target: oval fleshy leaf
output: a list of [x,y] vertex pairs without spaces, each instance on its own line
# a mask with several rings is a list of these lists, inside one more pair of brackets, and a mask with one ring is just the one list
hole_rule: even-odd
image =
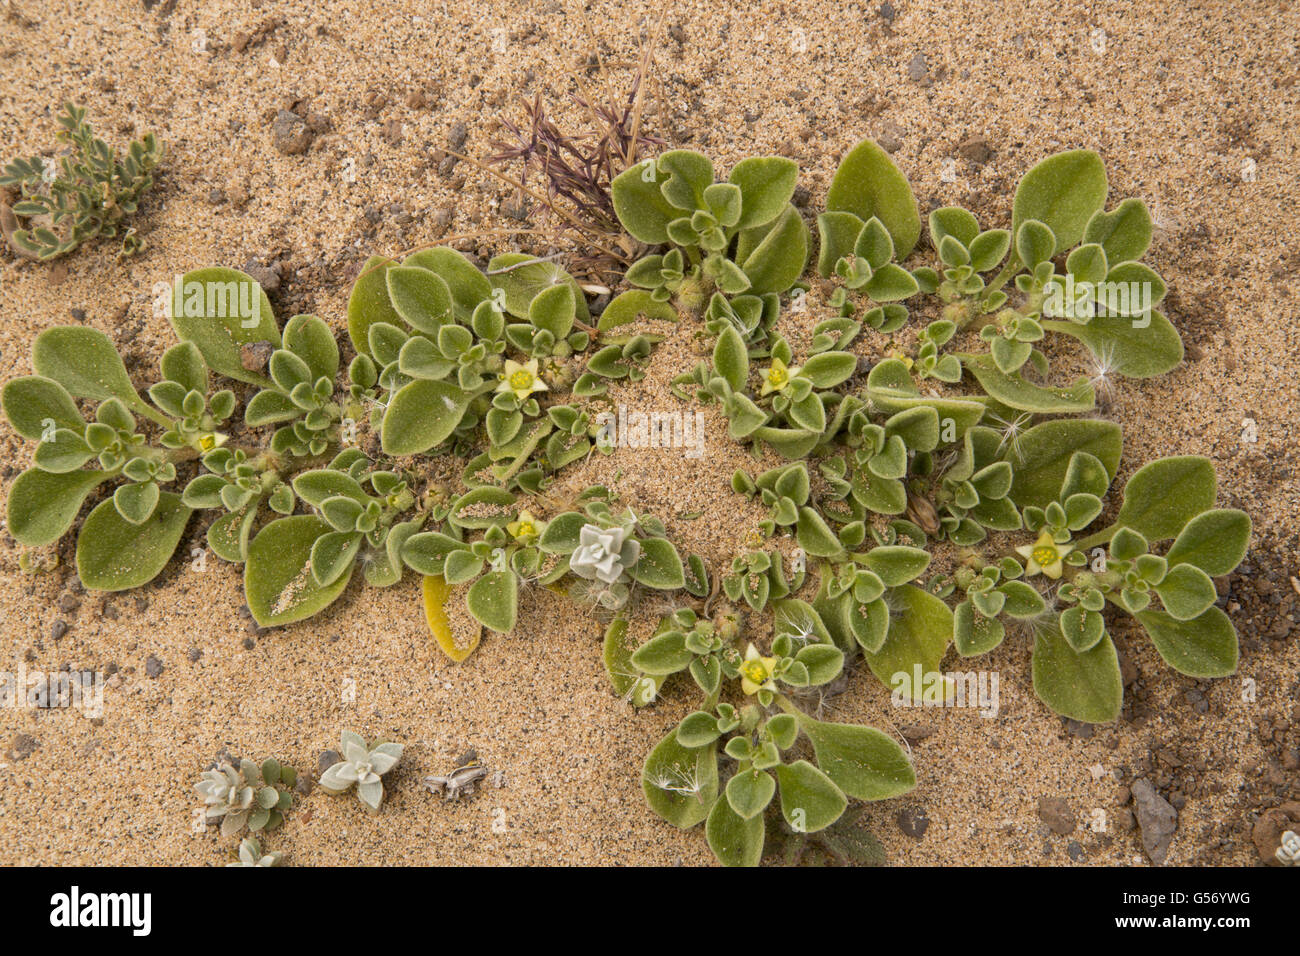
[[264,527],[249,545],[244,577],[246,601],[256,621],[264,627],[283,625],[310,617],[331,604],[345,589],[351,577],[350,569],[326,587],[318,586],[312,575],[311,554],[316,539],[334,530],[326,521],[314,515],[302,515],[277,519]]
[[1160,655],[1171,667],[1183,674],[1198,678],[1213,678],[1229,676],[1236,671],[1239,651],[1236,632],[1228,616],[1218,608],[1212,606],[1194,620],[1178,621],[1165,612],[1154,610],[1143,611],[1135,615],[1147,632]]
[[905,793],[916,787],[915,771],[899,744],[881,731],[872,727],[819,721],[802,714],[796,714],[802,732],[808,736],[813,745],[817,765],[845,795],[865,801],[888,799]]
[[1213,577],[1228,574],[1243,560],[1248,546],[1252,528],[1251,520],[1246,513],[1235,509],[1213,509],[1195,517],[1182,529],[1166,556],[1170,568],[1184,562],[1195,566]]
[[1010,497],[1017,505],[1043,507],[1057,500],[1075,452],[1084,451],[1099,460],[1112,480],[1118,468],[1122,450],[1122,431],[1118,424],[1099,420],[1077,419],[1044,422],[1025,431],[1016,442],[1009,442],[1002,457],[1011,463],[1015,471]]
[[942,600],[915,586],[905,585],[892,590],[889,602],[898,612],[896,617],[891,617],[888,633],[884,643],[877,653],[863,653],[869,666],[877,678],[906,699],[922,700],[926,685],[933,685],[940,670],[940,664],[954,633],[953,613]]
[[1104,163],[1094,151],[1080,149],[1060,153],[1044,159],[1027,172],[1017,188],[1013,202],[1013,234],[1017,234],[1021,224],[1028,220],[1037,220],[1048,226],[1056,237],[1055,253],[1060,253],[1078,244],[1088,223],[1105,202],[1108,184]]
[[371,256],[366,262],[350,293],[347,309],[348,334],[356,353],[369,355],[369,331],[371,326],[378,323],[401,327],[401,318],[391,304],[386,279],[386,272],[396,265],[395,261],[379,256]]
[[746,820],[736,813],[727,799],[717,799],[708,814],[705,830],[707,840],[716,857],[724,866],[756,867],[761,861],[765,836],[764,822],[760,814]]
[[16,377],[5,384],[0,399],[5,416],[17,433],[30,440],[39,441],[50,437],[54,430],[61,428],[68,429],[79,434],[84,431],[85,423],[71,396],[63,386],[53,379],[38,375]]
[[93,590],[118,591],[139,587],[149,582],[161,572],[176,550],[192,512],[175,493],[162,493],[148,518],[140,523],[131,523],[120,515],[112,500],[102,501],[87,517],[78,536],[76,558],[79,577],[86,587]]
[[283,343],[270,302],[261,286],[250,276],[238,270],[218,266],[192,271],[182,276],[180,288],[167,297],[169,321],[181,339],[192,342],[198,347],[209,369],[229,378],[256,384],[266,384],[266,377],[243,368],[240,355],[242,345],[265,341],[277,347]]
[[642,788],[648,804],[658,816],[677,827],[684,829],[694,826],[706,819],[719,794],[716,746],[711,744],[701,748],[689,749],[682,746],[677,739],[677,729],[675,725],[646,757],[642,771]]
[[1115,524],[1136,531],[1152,543],[1177,536],[1192,519],[1213,507],[1216,495],[1217,481],[1213,466],[1209,459],[1198,456],[1177,456],[1152,461],[1136,472],[1125,485],[1123,503]]
[[384,415],[381,436],[382,448],[386,454],[402,456],[420,453],[436,446],[447,439],[461,422],[471,396],[458,387],[444,382],[429,380],[416,380],[405,385],[394,394]]
[[58,539],[70,528],[87,496],[111,474],[104,471],[76,471],[56,474],[32,468],[21,473],[10,488],[6,516],[8,530],[20,544],[31,547],[47,545]]
[[1063,716],[1086,723],[1107,723],[1118,718],[1122,706],[1123,682],[1114,645],[1110,637],[1106,634],[1089,650],[1083,653],[1075,651],[1053,623],[1036,629],[1032,663],[1033,685],[1038,696],[1055,712]]
[[842,160],[831,183],[826,202],[827,210],[851,212],[865,222],[874,216],[882,222],[892,238],[898,260],[904,260],[911,252],[920,236],[920,215],[914,194],[907,180],[894,164],[887,152],[868,138],[855,146]]
[[100,401],[116,397],[131,408],[150,416],[154,413],[139,396],[131,382],[123,361],[109,337],[96,329],[80,326],[55,326],[38,335],[32,346],[32,364],[38,375],[59,382],[72,396]]
[[805,833],[817,832],[832,824],[840,817],[847,806],[847,800],[843,792],[825,773],[806,760],[799,760],[790,764],[776,766],[775,771],[780,789],[780,801],[782,813],[786,821],[796,832]]
[[514,629],[517,616],[517,579],[512,571],[498,571],[484,574],[470,588],[466,596],[466,604],[470,612],[481,624],[498,633],[508,633]]

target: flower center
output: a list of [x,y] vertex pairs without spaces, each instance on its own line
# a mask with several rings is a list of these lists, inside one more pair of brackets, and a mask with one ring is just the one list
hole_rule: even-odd
[[789,378],[788,373],[784,368],[774,367],[768,371],[768,382],[775,387],[779,388],[786,384]]
[[766,669],[761,661],[754,660],[744,663],[741,668],[743,676],[750,680],[753,683],[761,685],[766,682],[768,675]]
[[1057,551],[1054,547],[1048,546],[1038,546],[1033,549],[1032,556],[1033,560],[1041,566],[1045,567],[1054,563],[1060,557]]
[[526,389],[531,388],[534,382],[534,377],[531,372],[525,369],[521,369],[511,374],[509,381],[510,385],[513,389]]

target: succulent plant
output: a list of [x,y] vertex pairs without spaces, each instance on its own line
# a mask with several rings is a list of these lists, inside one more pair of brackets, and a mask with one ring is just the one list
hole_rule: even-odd
[[640,555],[640,545],[629,533],[627,528],[619,526],[604,528],[594,524],[584,524],[579,533],[579,546],[570,557],[570,569],[580,577],[597,580],[606,584],[615,584],[635,565]]
[[241,760],[238,767],[223,762],[214,769],[203,772],[195,790],[204,799],[206,820],[211,823],[220,820],[222,836],[236,835],[246,827],[253,832],[276,829],[282,821],[283,814],[292,804],[292,793],[283,787],[292,787],[296,780],[296,771],[290,767],[284,767],[273,758],[268,758],[260,766],[248,760]]
[[263,854],[260,842],[250,836],[241,841],[236,860],[225,865],[229,867],[274,867],[280,864],[283,854],[278,851],[273,851]]
[[341,735],[341,751],[343,759],[327,768],[320,778],[320,786],[328,793],[341,794],[356,786],[358,799],[373,811],[378,811],[384,797],[384,790],[381,778],[396,766],[404,750],[401,744],[378,741],[368,745],[361,735],[344,730]]

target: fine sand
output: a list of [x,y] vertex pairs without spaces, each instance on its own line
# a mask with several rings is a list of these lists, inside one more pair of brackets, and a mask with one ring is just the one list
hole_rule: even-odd
[[[1096,728],[1066,724],[1033,696],[1026,639],[1014,636],[974,666],[1000,675],[1000,713],[989,720],[970,710],[897,710],[864,667],[824,707],[832,718],[870,722],[910,739],[919,785],[908,797],[871,806],[865,818],[893,864],[1147,864],[1127,799],[1132,782],[1145,777],[1180,810],[1168,863],[1248,865],[1260,860],[1250,834],[1257,813],[1300,795],[1296,620],[1300,348],[1293,294],[1300,249],[1295,222],[1300,13],[1292,2],[1190,3],[781,2],[754,7],[686,0],[670,6],[649,87],[648,130],[672,145],[705,150],[723,171],[745,155],[774,152],[796,158],[814,211],[843,152],[867,134],[880,139],[912,182],[923,210],[960,202],[991,226],[1006,226],[1015,182],[1035,161],[1064,148],[1098,149],[1111,173],[1111,199],[1145,197],[1159,226],[1149,259],[1170,285],[1167,312],[1187,343],[1187,364],[1160,380],[1117,382],[1102,412],[1125,426],[1124,478],[1146,459],[1185,452],[1213,459],[1223,505],[1245,508],[1256,523],[1252,551],[1229,583],[1227,606],[1243,638],[1239,676],[1201,683],[1167,669],[1137,627],[1112,626],[1129,682],[1122,719]],[[209,865],[226,861],[235,842],[195,824],[194,781],[219,755],[276,756],[315,778],[318,758],[345,728],[407,745],[377,817],[351,797],[299,797],[283,829],[263,842],[295,864],[705,864],[712,860],[701,831],[678,832],[645,808],[638,777],[644,754],[693,704],[684,682],[639,714],[611,694],[600,658],[602,619],[545,590],[525,594],[515,635],[487,638],[466,664],[449,663],[427,633],[415,575],[382,592],[355,584],[332,609],[305,624],[257,633],[243,610],[242,571],[202,552],[205,522],[195,519],[167,572],[136,593],[86,594],[75,579],[70,541],[34,555],[54,570],[24,574],[14,540],[0,533],[0,669],[112,671],[98,720],[71,710],[0,709],[0,863]],[[30,372],[29,341],[52,324],[81,323],[111,334],[143,387],[173,332],[150,308],[153,285],[205,264],[267,269],[278,319],[312,311],[342,335],[349,284],[369,253],[395,254],[446,235],[522,226],[499,212],[513,191],[463,163],[450,170],[439,153],[463,122],[468,155],[486,157],[501,117],[520,118],[517,96],[540,92],[572,122],[570,72],[597,87],[589,56],[598,49],[616,88],[626,82],[660,7],[608,2],[575,2],[489,4],[442,0],[415,3],[72,0],[58,8],[23,0],[0,3],[0,140],[5,160],[54,147],[54,114],[65,99],[87,106],[99,132],[115,144],[154,129],[167,145],[166,163],[138,221],[149,248],[125,262],[103,241],[49,267],[0,255],[0,379]],[[728,489],[734,469],[755,466],[708,408],[706,454],[623,449],[566,471],[556,493],[600,482],[665,522],[673,539],[716,566],[742,547],[764,515]],[[677,409],[666,383],[700,359],[687,326],[656,352],[646,384],[612,393],[646,408]],[[419,786],[471,747],[496,774],[466,803],[447,803]],[[309,119],[315,139],[301,155],[277,151],[270,124],[281,107]],[[0,497],[30,460],[31,445],[0,423]],[[632,633],[649,635],[659,606],[639,605]],[[781,326],[797,345],[808,329],[792,316]],[[506,251],[509,240],[491,239],[481,252]]]

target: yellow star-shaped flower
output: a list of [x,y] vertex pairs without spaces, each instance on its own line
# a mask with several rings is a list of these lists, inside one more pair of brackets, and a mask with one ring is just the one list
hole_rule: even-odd
[[495,390],[500,393],[511,392],[521,402],[533,393],[547,391],[548,387],[541,380],[539,374],[539,363],[537,359],[533,359],[524,365],[509,359],[505,361],[501,382]]
[[538,521],[529,511],[525,510],[520,512],[516,520],[507,524],[506,529],[516,540],[527,543],[538,538],[545,527],[545,522]]
[[760,690],[775,690],[776,686],[772,676],[776,661],[774,657],[763,657],[751,642],[747,648],[743,662],[740,668],[742,688],[745,694],[750,695],[756,694]]
[[798,367],[788,367],[785,362],[773,356],[771,366],[764,375],[762,388],[760,394],[764,396],[776,392],[783,391],[788,385],[792,376],[799,371]]
[[1054,580],[1060,578],[1064,569],[1063,559],[1074,549],[1073,545],[1060,545],[1056,543],[1050,531],[1044,529],[1034,544],[1017,547],[1016,552],[1026,559],[1026,573],[1030,575],[1041,573]]

